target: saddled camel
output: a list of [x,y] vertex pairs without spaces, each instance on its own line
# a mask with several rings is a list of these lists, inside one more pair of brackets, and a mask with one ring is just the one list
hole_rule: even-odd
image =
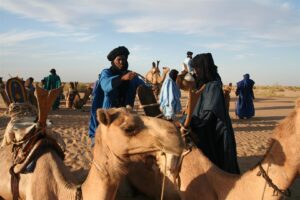
[[[81,193],[83,199],[94,200],[105,199],[107,200],[114,199],[120,180],[127,170],[127,164],[132,159],[144,159],[144,156],[154,155],[159,152],[163,151],[173,154],[180,154],[182,150],[182,141],[177,128],[173,125],[160,119],[139,116],[124,108],[106,110],[102,109],[97,110],[97,117],[100,125],[98,126],[95,138],[95,145],[93,151],[93,158],[90,170],[86,179],[82,185],[76,185],[74,181],[74,176],[63,163],[63,161],[53,149],[50,149],[40,156],[36,162],[34,171],[20,175],[19,190],[20,199],[35,200],[46,199],[50,200],[61,199],[81,199]],[[3,198],[7,200],[12,199],[11,186],[11,177],[9,171],[12,162],[11,145],[3,147],[0,151],[0,199]]]
[[[222,199],[238,200],[245,199],[279,199],[283,196],[289,196],[288,189],[300,172],[300,98],[296,104],[295,110],[281,122],[273,132],[271,146],[261,162],[258,163],[257,166],[240,175],[235,175],[224,172],[216,166],[198,149],[194,147],[183,159],[182,163],[176,184],[174,182],[173,174],[169,172],[167,174],[169,178],[167,184],[165,191],[165,199],[174,199],[178,198],[191,200],[200,198],[205,200]],[[132,184],[142,192],[148,196],[156,199],[160,198],[162,174],[156,172],[145,168],[141,163],[132,164],[128,177]],[[164,159],[157,159],[161,162],[164,162]]]

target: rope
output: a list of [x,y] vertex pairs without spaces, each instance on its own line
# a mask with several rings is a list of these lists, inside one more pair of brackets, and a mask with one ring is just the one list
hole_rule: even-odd
[[278,194],[280,194],[284,196],[285,197],[291,197],[291,191],[289,189],[283,190],[279,189],[278,186],[275,185],[272,180],[268,175],[266,171],[263,168],[261,163],[259,163],[258,166],[259,166],[259,170],[260,170],[257,174],[257,176],[261,176],[265,179],[269,186],[273,188],[274,189],[273,194],[273,196],[278,196]]
[[165,165],[163,179],[162,183],[161,196],[160,200],[163,200],[164,195],[165,183],[166,176],[167,170],[167,157],[165,153],[163,152],[160,154],[163,155],[165,158]]
[[154,104],[140,105],[139,104],[139,108],[144,108],[149,107],[158,106],[161,104],[157,103],[152,103]]

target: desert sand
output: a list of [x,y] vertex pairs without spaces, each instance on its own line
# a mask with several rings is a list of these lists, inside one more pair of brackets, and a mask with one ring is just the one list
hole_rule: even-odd
[[[256,114],[253,119],[245,120],[241,120],[237,119],[234,113],[235,103],[235,98],[231,98],[230,109],[230,116],[231,116],[237,144],[238,160],[240,167],[243,172],[256,165],[265,153],[269,146],[269,142],[272,131],[276,126],[280,120],[287,116],[289,112],[293,111],[295,101],[300,95],[299,91],[290,91],[282,92],[276,97],[265,97],[263,91],[255,90],[256,96],[255,102]],[[51,111],[49,118],[53,123],[53,130],[61,134],[67,146],[65,154],[66,156],[65,163],[73,171],[78,171],[78,178],[82,180],[90,166],[90,161],[92,156],[89,139],[87,135],[88,129],[90,101],[82,110],[74,110],[65,108],[65,102],[61,100],[61,105],[59,110]],[[5,114],[6,108],[1,98],[0,103],[0,140],[2,140],[6,126],[9,120],[9,116]],[[298,177],[290,189],[292,192],[292,197],[289,199],[300,199],[300,177]],[[182,102],[185,106],[187,98],[186,94],[183,94]],[[139,113],[143,114],[142,110],[138,109]],[[233,91],[231,96],[234,96]]]

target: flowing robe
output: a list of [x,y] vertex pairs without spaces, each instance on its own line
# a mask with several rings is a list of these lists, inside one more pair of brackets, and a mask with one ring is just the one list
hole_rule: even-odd
[[230,117],[226,109],[222,87],[222,83],[219,81],[212,81],[207,83],[203,92],[200,96],[193,113],[191,122],[190,126],[194,136],[194,141],[196,144],[210,160],[220,168],[230,173],[234,173],[238,174],[240,173],[237,161],[236,143]]
[[[99,108],[104,108],[106,109],[114,107],[124,107],[128,105],[133,107],[135,98],[136,92],[137,87],[142,84],[145,84],[144,81],[137,77],[136,77],[130,81],[122,81],[121,78],[122,75],[114,73],[110,68],[103,70],[100,74],[98,79],[95,84],[92,94],[93,98],[92,104],[90,121],[89,126],[89,137],[93,138],[95,134],[96,129],[98,125],[96,114],[96,110]],[[123,86],[126,85],[126,87]]]
[[173,119],[175,116],[175,114],[180,112],[181,110],[181,106],[180,99],[181,95],[180,90],[176,84],[176,82],[171,79],[168,75],[163,84],[161,89],[159,101],[161,110],[163,111],[164,116],[168,119]]
[[254,116],[255,115],[255,111],[253,101],[254,98],[253,87],[255,83],[254,81],[249,78],[243,78],[245,79],[237,83],[237,87],[236,94],[238,97],[236,105],[236,115],[241,118],[245,118],[243,117],[249,118]]
[[[59,76],[55,74],[53,74],[49,75],[49,76],[45,78],[45,84],[44,89],[48,90],[49,92],[49,90],[59,88],[61,85],[61,80]],[[53,102],[52,109],[58,109],[60,104],[60,96],[58,96],[54,103]]]

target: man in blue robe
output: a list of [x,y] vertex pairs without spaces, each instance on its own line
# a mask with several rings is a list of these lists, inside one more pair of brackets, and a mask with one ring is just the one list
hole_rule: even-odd
[[247,119],[252,117],[255,115],[255,111],[253,101],[254,98],[253,87],[255,83],[254,81],[250,79],[250,75],[249,74],[245,74],[244,77],[245,78],[237,83],[237,87],[236,94],[238,97],[236,105],[236,114],[240,119],[247,118]]
[[180,100],[181,94],[180,90],[176,83],[176,79],[178,74],[178,71],[173,69],[168,73],[167,77],[163,83],[159,97],[161,97],[159,99],[160,107],[162,111],[164,116],[167,120],[171,120],[175,118],[175,115],[181,111],[181,104]]
[[96,83],[92,93],[93,97],[88,135],[92,140],[92,144],[94,139],[96,129],[98,125],[96,114],[96,110],[99,108],[104,108],[106,109],[114,107],[125,107],[129,104],[133,108],[137,87],[142,84],[145,84],[143,80],[138,77],[136,73],[128,70],[128,63],[127,61],[129,53],[128,48],[121,46],[114,49],[109,53],[107,57],[110,62],[111,60],[111,67],[102,70]]

